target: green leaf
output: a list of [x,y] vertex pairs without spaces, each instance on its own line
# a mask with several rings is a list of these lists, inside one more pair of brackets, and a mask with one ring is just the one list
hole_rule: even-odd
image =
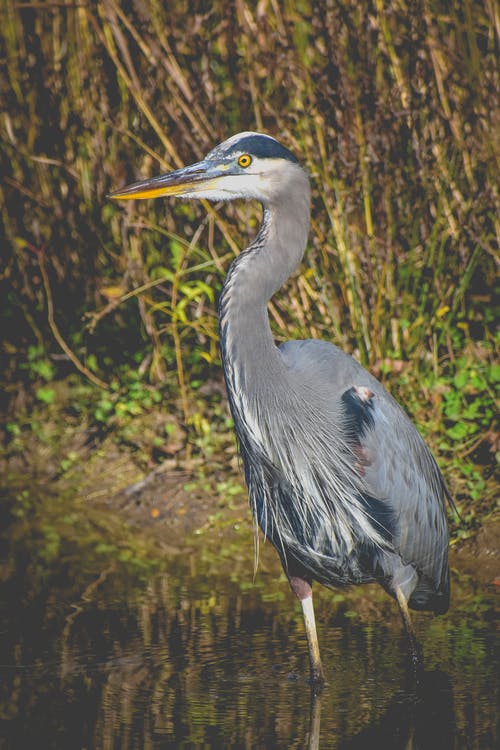
[[53,388],[47,387],[42,387],[36,390],[36,395],[37,399],[42,402],[48,404],[52,404],[55,399],[55,392]]
[[464,438],[471,433],[471,424],[466,422],[457,422],[454,426],[448,429],[447,434],[454,440],[460,440]]
[[500,382],[500,364],[495,364],[497,365],[492,365],[490,369],[489,375],[492,382]]
[[464,369],[456,374],[453,380],[455,387],[459,388],[463,388],[468,381],[469,373]]

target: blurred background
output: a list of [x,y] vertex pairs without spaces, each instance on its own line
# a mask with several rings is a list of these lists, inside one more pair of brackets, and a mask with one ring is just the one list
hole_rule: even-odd
[[[127,600],[127,614],[104,620],[111,654],[122,654],[127,621],[145,649],[165,604],[165,586],[150,581],[171,557],[197,560],[170,581],[173,609],[165,631],[178,652],[183,622],[201,617],[213,643],[237,629],[252,586],[251,528],[225,396],[218,349],[216,303],[228,265],[259,228],[260,206],[241,203],[221,206],[158,200],[116,205],[105,196],[117,187],[193,162],[231,134],[248,129],[270,133],[292,150],[310,173],[313,192],[311,237],[303,265],[269,305],[275,340],[320,336],[343,347],[373,371],[406,407],[436,455],[461,513],[450,526],[461,579],[451,641],[443,624],[426,631],[437,665],[446,648],[453,675],[473,674],[460,696],[458,747],[493,747],[495,729],[480,696],[491,690],[491,649],[474,635],[491,631],[491,590],[498,548],[497,468],[498,464],[498,273],[500,140],[499,11],[493,0],[410,0],[244,1],[17,2],[2,0],[0,39],[0,380],[3,558],[8,666],[29,664],[37,630],[18,636],[19,623],[32,605],[51,647],[32,659],[44,669],[22,680],[14,669],[2,717],[20,730],[26,706],[49,684],[46,656],[60,679],[63,671],[100,693],[104,678],[68,669],[67,646],[76,630],[86,664],[93,639],[79,615],[111,579],[114,605]],[[322,621],[351,628],[361,618],[361,654],[373,640],[372,619],[383,628],[385,607],[364,590],[351,595],[324,593]],[[242,724],[230,747],[302,747],[307,720],[295,735],[285,708],[280,725],[273,724],[274,745]],[[198,713],[171,715],[159,735],[173,747],[196,747],[194,726],[212,710],[195,702]],[[264,550],[262,608],[251,622],[262,623],[280,572],[272,554]],[[390,709],[376,703],[377,684],[366,685],[375,704],[334,733],[346,738]],[[187,662],[176,666],[181,706],[190,704],[189,684],[182,676],[203,658],[183,635]],[[149,746],[138,729],[117,744],[103,712],[98,747]],[[289,599],[290,616],[268,624],[281,647],[301,622]],[[121,668],[110,711],[119,715]],[[251,677],[244,704],[247,712],[256,688]],[[157,705],[148,691],[138,714]],[[218,599],[222,578],[235,586]],[[227,709],[224,689],[219,686],[221,716]],[[256,644],[263,660],[269,640]],[[102,622],[94,617],[89,627],[99,633]],[[282,579],[277,598],[289,595]],[[225,689],[238,690],[225,674]],[[285,688],[282,705],[293,705]]]
[[[309,248],[301,269],[272,303],[271,314],[276,338],[323,337],[347,349],[391,385],[445,463],[454,494],[479,509],[498,445],[491,389],[497,381],[494,301],[499,231],[499,151],[498,10],[495,3],[406,2],[250,3],[130,2],[6,3],[2,33],[1,140],[3,258],[1,275],[3,405],[12,419],[6,438],[15,439],[22,410],[54,405],[60,397],[55,385],[63,380],[94,427],[124,429],[130,412],[147,412],[161,393],[182,428],[171,446],[192,453],[206,417],[212,431],[218,431],[211,410],[220,395],[214,387],[197,399],[201,385],[220,380],[215,302],[230,260],[258,229],[259,208],[251,205],[214,207],[159,201],[117,207],[105,198],[114,187],[198,160],[216,143],[243,129],[262,130],[280,139],[295,152],[312,176],[314,206]],[[144,464],[159,460],[148,434],[149,447],[138,444]]]

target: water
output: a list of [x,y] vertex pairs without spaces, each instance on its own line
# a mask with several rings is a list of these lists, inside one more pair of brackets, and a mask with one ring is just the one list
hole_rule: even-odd
[[[312,697],[308,682],[308,659],[300,612],[273,564],[270,550],[264,552],[264,569],[253,584],[251,545],[233,545],[236,563],[222,549],[208,558],[203,550],[192,549],[167,561],[162,572],[146,576],[134,573],[111,553],[100,567],[95,558],[81,558],[81,550],[61,550],[44,563],[35,565],[27,527],[17,539],[15,554],[7,549],[1,587],[0,748],[138,748],[441,748],[494,748],[500,746],[497,722],[499,658],[493,623],[493,590],[469,579],[455,584],[453,610],[445,618],[417,617],[417,626],[426,654],[426,668],[417,686],[408,673],[406,645],[394,605],[383,593],[369,587],[347,595],[318,590],[318,627],[328,682],[320,697]],[[226,562],[217,569],[218,556]]]

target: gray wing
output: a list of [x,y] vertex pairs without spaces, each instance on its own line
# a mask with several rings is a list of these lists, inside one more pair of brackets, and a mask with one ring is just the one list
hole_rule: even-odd
[[[299,381],[312,384],[312,392],[333,403],[332,411],[336,423],[330,426],[336,437],[332,444],[338,444],[338,431],[351,451],[353,467],[359,478],[360,491],[366,499],[369,514],[378,528],[387,529],[395,553],[399,555],[403,565],[411,565],[418,571],[420,582],[409,603],[416,608],[446,610],[448,595],[448,571],[447,560],[448,534],[445,505],[448,494],[444,480],[431,453],[412,422],[395,400],[378,381],[351,357],[327,342],[310,340],[285,343],[280,349],[289,369]],[[442,600],[429,606],[429,598],[437,594]],[[335,465],[335,455],[330,458]]]

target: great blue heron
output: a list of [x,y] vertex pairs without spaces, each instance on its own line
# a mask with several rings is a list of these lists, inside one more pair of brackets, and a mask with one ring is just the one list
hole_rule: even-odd
[[243,131],[212,149],[204,160],[182,169],[128,186],[111,194],[115,200],[169,196],[216,201],[247,199],[259,201],[263,207],[263,222],[252,244],[232,262],[219,301],[220,341],[224,374],[254,518],[275,547],[294,593],[301,602],[310,656],[312,682],[321,684],[324,679],[317,638],[312,597],[313,580],[329,586],[377,581],[398,603],[415,661],[420,654],[408,608],[444,613],[449,605],[448,536],[445,503],[448,491],[434,458],[409,418],[382,385],[353,358],[325,340],[294,340],[275,346],[267,313],[267,303],[300,263],[308,238],[310,210],[309,177],[289,150],[268,135]]

